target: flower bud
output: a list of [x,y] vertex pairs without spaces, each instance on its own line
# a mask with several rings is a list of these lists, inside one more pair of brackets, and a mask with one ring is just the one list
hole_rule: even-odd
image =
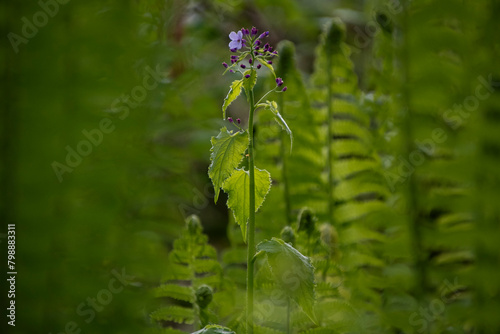
[[209,305],[213,298],[213,291],[209,286],[205,285],[201,285],[195,292],[196,302],[198,306],[202,309],[204,309]]
[[202,232],[203,228],[202,227],[201,222],[198,216],[196,215],[190,215],[190,216],[186,218],[186,223],[189,234],[194,235],[195,235]]
[[300,231],[306,231],[306,232],[310,237],[315,230],[315,226],[316,218],[312,210],[306,207],[300,211],[300,212],[298,216],[298,221],[297,230]]
[[281,239],[286,242],[292,245],[295,243],[295,234],[293,230],[290,226],[286,226],[282,229],[281,234]]

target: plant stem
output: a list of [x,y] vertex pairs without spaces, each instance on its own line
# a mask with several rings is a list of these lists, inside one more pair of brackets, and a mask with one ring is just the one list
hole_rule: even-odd
[[249,93],[249,99],[250,109],[248,133],[249,131],[249,145],[248,149],[249,159],[249,192],[250,190],[249,199],[249,220],[247,228],[247,276],[247,303],[246,307],[247,311],[247,334],[253,334],[253,312],[254,290],[254,264],[253,259],[255,252],[255,242],[254,238],[255,228],[255,191],[254,168],[254,146],[253,123],[255,107],[254,104],[254,94],[252,89]]
[[326,56],[327,58],[327,83],[328,87],[327,102],[328,111],[327,130],[327,137],[328,135],[327,144],[327,161],[328,183],[328,209],[329,221],[332,226],[334,225],[333,218],[333,177],[333,164],[332,143],[333,139],[332,124],[333,113],[332,98],[333,94],[332,87],[333,82],[332,71],[332,56],[329,52]]
[[[284,131],[281,131],[280,134],[281,143],[280,144],[280,152],[282,164],[282,180],[284,187],[285,216],[287,226],[290,225],[291,210],[290,207],[290,197],[288,181],[288,169],[287,162],[285,145],[285,141],[286,135]],[[285,111],[284,110],[284,99],[282,94],[280,94],[278,102],[278,108],[284,116]]]

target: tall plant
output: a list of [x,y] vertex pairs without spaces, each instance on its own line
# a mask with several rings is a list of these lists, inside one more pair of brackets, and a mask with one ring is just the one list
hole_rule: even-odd
[[[219,191],[221,187],[228,195],[228,206],[233,212],[236,223],[240,226],[244,240],[247,244],[247,333],[253,333],[254,268],[255,242],[255,213],[262,204],[271,187],[271,177],[269,172],[255,167],[254,136],[254,116],[257,109],[261,108],[271,111],[276,117],[277,121],[284,125],[291,136],[291,132],[278,111],[276,101],[263,101],[266,96],[273,92],[285,92],[286,88],[281,78],[276,78],[276,86],[255,102],[254,90],[258,76],[258,71],[264,66],[275,76],[271,58],[277,57],[277,53],[265,40],[269,35],[268,31],[259,35],[257,30],[254,26],[251,30],[243,28],[237,32],[232,32],[228,35],[230,39],[229,48],[233,54],[230,59],[230,64],[223,62],[226,72],[235,74],[241,77],[232,83],[222,106],[223,119],[233,125],[236,131],[228,130],[226,126],[222,127],[218,136],[212,138],[211,161],[209,168],[209,175],[212,180],[215,190],[215,201],[218,201]],[[248,128],[244,129],[239,118],[234,120],[230,117],[225,118],[228,106],[241,95],[244,90],[249,105]],[[247,170],[240,167],[244,154],[247,158]]]

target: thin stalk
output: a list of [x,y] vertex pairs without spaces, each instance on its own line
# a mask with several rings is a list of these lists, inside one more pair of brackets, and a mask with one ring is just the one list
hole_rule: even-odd
[[252,88],[249,93],[249,100],[250,108],[248,133],[249,131],[249,145],[248,149],[249,161],[249,205],[249,220],[247,230],[248,235],[247,244],[247,303],[246,307],[247,311],[247,334],[253,334],[253,314],[254,292],[254,263],[253,259],[255,252],[255,190],[254,167],[254,144],[253,125],[255,108],[254,103],[254,93]]
[[[284,187],[284,192],[285,214],[286,224],[290,226],[290,198],[288,180],[288,169],[286,156],[285,141],[286,135],[284,131],[281,131],[280,134],[281,143],[280,144],[280,152],[282,163],[282,180]],[[284,116],[285,113],[284,108],[284,99],[282,94],[280,94],[278,102],[278,108]]]
[[328,52],[327,56],[327,81],[328,87],[327,106],[328,110],[327,131],[327,137],[328,135],[327,144],[327,161],[328,183],[328,209],[329,221],[333,226],[333,170],[332,166],[333,162],[332,145],[333,138],[332,127],[333,110],[332,101],[332,97],[333,93],[332,88],[333,81],[332,72],[332,56]]
[[[415,264],[417,280],[414,292],[417,299],[423,300],[426,290],[426,271],[425,260],[423,256],[422,233],[421,226],[425,223],[418,213],[417,184],[413,173],[408,178],[408,186],[406,190],[406,194],[408,202],[408,210],[413,252],[415,255]],[[411,111],[410,100],[410,91],[407,83],[410,81],[409,64],[409,54],[408,45],[409,25],[408,21],[410,17],[408,13],[409,0],[404,6],[402,24],[402,28],[404,36],[404,43],[401,47],[402,69],[403,80],[402,99],[403,110],[405,111],[403,129],[403,136],[405,156],[408,156],[413,150],[413,139],[412,126],[416,121]]]

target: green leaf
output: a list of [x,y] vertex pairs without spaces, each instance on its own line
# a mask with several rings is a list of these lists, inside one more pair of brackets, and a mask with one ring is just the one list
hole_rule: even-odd
[[[253,69],[248,69],[250,70],[245,71],[243,75],[244,75],[243,81],[243,86],[245,90],[247,93],[251,91],[255,85],[257,81],[257,71]],[[249,78],[244,77],[247,75],[251,75],[250,76]]]
[[[249,216],[250,204],[249,193],[250,189],[249,184],[249,172],[241,169],[238,169],[223,183],[223,189],[228,195],[228,199],[227,203],[228,207],[232,209],[236,223],[239,224],[242,232],[243,238],[246,243],[246,227]],[[271,187],[271,176],[268,171],[255,168],[255,211],[258,211]]]
[[217,325],[207,325],[206,327],[198,331],[191,333],[194,334],[236,334],[235,332],[228,328]]
[[271,65],[267,63],[268,62],[260,58],[257,58],[257,59],[260,63],[268,68],[272,73],[275,79],[276,77],[276,76],[273,66],[271,66]]
[[243,87],[243,79],[239,80],[236,80],[232,83],[229,91],[225,99],[222,107],[223,115],[223,119],[227,118],[226,117],[226,110],[231,103],[240,95]]
[[217,137],[212,137],[211,142],[212,144],[210,160],[211,158],[211,163],[209,167],[209,176],[211,179],[214,186],[215,194],[214,202],[217,202],[220,188],[222,187],[224,181],[234,172],[243,158],[243,155],[248,145],[248,135],[244,132],[237,132],[232,135],[232,131],[227,131],[226,127],[223,127]]
[[266,240],[257,245],[257,251],[263,252],[267,255],[269,264],[277,282],[286,292],[302,309],[313,322],[316,322],[314,311],[315,292],[314,271],[310,258],[303,255],[289,244],[280,239],[273,238],[270,240]]
[[287,132],[290,138],[291,144],[291,151],[293,147],[293,136],[292,132],[288,126],[286,122],[278,110],[278,106],[276,102],[274,101],[266,101],[265,108],[271,111],[275,116],[275,120],[282,128],[284,130]]

